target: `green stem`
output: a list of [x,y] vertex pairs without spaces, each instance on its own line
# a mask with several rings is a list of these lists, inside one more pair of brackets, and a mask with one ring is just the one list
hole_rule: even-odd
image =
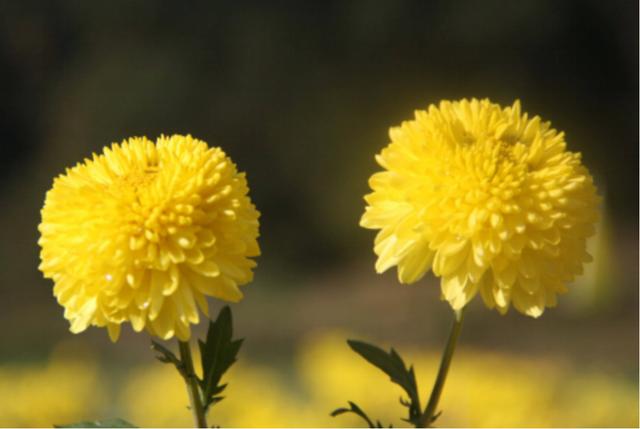
[[190,347],[188,342],[179,341],[179,346],[181,361],[184,367],[184,375],[192,411],[194,422],[197,428],[207,428],[206,416],[202,401],[197,378],[194,369]]
[[436,380],[434,384],[432,392],[423,414],[420,420],[420,427],[429,427],[433,420],[444,385],[462,326],[463,320],[463,310],[459,310],[455,312],[455,317],[441,361]]

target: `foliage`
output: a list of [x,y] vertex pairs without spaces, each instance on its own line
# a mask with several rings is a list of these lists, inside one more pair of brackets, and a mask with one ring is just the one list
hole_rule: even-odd
[[[198,340],[203,371],[202,378],[193,373],[190,363],[185,362],[169,349],[153,339],[151,348],[159,354],[155,357],[161,362],[173,365],[187,382],[190,377],[196,377],[200,396],[203,402],[205,413],[214,404],[219,403],[224,397],[220,395],[228,385],[221,382],[222,377],[236,361],[237,354],[242,344],[242,339],[233,340],[232,315],[230,308],[226,305],[220,312],[215,322],[210,321],[207,336],[205,341]],[[117,418],[103,421],[85,421],[57,426],[58,427],[137,427],[125,420]]]
[[[214,322],[210,321],[206,341],[198,340],[203,373],[201,378],[196,375],[205,411],[211,406],[225,398],[221,394],[228,384],[221,384],[222,377],[236,361],[237,354],[242,344],[242,339],[233,340],[232,315],[229,306],[224,306]],[[184,362],[168,349],[156,341],[152,341],[152,348],[160,354],[156,358],[164,363],[173,364],[185,379],[189,377]]]
[[210,323],[207,335],[206,342],[199,340],[198,342],[201,354],[201,359],[203,371],[203,378],[198,380],[203,396],[205,409],[225,398],[220,395],[228,384],[219,384],[223,375],[236,361],[236,357],[243,341],[242,339],[232,340],[232,317],[230,308],[226,305],[221,311],[216,321]]
[[[378,420],[374,423],[362,409],[358,405],[351,401],[348,400],[349,408],[339,408],[333,411],[330,415],[333,417],[343,414],[348,413],[352,413],[364,419],[367,424],[369,428],[382,428],[385,426]],[[389,425],[390,428],[394,426]]]
[[[389,376],[392,382],[400,386],[408,396],[408,399],[400,397],[400,403],[404,406],[408,408],[408,417],[403,420],[412,424],[417,427],[420,427],[422,422],[422,415],[417,383],[413,366],[407,367],[400,355],[392,348],[387,352],[377,346],[360,341],[354,340],[348,340],[347,342],[351,349],[361,356],[366,360]],[[360,416],[367,422],[370,428],[379,427],[384,427],[378,419],[374,424],[361,408],[354,403],[349,401],[350,408],[340,408],[335,410],[330,414],[334,417],[338,415],[350,412]],[[431,421],[435,421],[436,415]]]
[[89,421],[85,421],[74,423],[62,425],[54,425],[55,428],[136,428],[136,426],[129,422],[125,420],[118,418],[113,419]]

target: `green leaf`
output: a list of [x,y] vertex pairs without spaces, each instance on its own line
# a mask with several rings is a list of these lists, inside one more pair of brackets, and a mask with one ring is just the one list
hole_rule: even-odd
[[54,425],[55,428],[136,428],[137,426],[123,419],[116,418],[114,419],[99,420],[89,421],[85,421],[67,424],[59,425]]
[[156,341],[152,340],[151,342],[152,344],[151,348],[160,354],[155,358],[164,363],[173,364],[184,378],[186,375],[183,363],[177,358],[175,354],[165,347]]
[[[350,408],[339,408],[333,411],[330,415],[333,417],[343,414],[348,413],[352,413],[357,415],[363,419],[367,424],[369,428],[382,428],[385,426],[379,421],[381,420],[376,420],[375,424],[368,416],[358,405],[351,401],[348,401]],[[392,428],[391,424],[389,427]]]
[[220,312],[215,322],[210,322],[206,340],[206,342],[198,341],[200,349],[203,372],[203,377],[199,382],[204,397],[205,409],[221,400],[225,397],[219,395],[224,391],[226,384],[219,384],[224,373],[235,363],[237,354],[242,344],[243,340],[232,340],[232,315],[229,307],[225,306]]
[[405,406],[409,409],[409,417],[405,420],[412,423],[418,422],[421,414],[419,396],[413,367],[407,367],[399,354],[392,347],[388,353],[376,346],[363,342],[355,340],[348,340],[347,342],[352,349],[370,363],[381,370],[390,377],[391,381],[397,384],[403,388],[409,397],[410,401],[401,400],[401,404]]

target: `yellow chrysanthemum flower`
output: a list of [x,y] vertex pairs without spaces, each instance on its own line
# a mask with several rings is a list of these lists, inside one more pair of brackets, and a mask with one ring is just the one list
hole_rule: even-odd
[[156,144],[145,138],[133,138],[105,149],[103,155],[95,155],[55,179],[52,189],[47,193],[40,226],[41,271],[55,282],[54,294],[65,309],[65,318],[71,322],[71,332],[80,333],[90,325],[107,327],[112,341],[117,340],[122,322],[130,322],[135,332],[146,328],[152,335],[165,339],[175,336],[184,341],[190,337],[190,325],[199,323],[198,306],[204,314],[208,314],[206,295],[235,303],[244,296],[238,287],[252,280],[255,263],[251,258],[261,254],[257,243],[259,214],[249,199],[246,178],[220,148],[209,148],[206,143],[188,136],[159,137]]
[[519,312],[535,317],[541,316],[545,308],[556,305],[556,295],[566,291],[566,283],[582,272],[583,263],[591,259],[585,249],[585,240],[594,233],[599,198],[588,170],[582,165],[580,153],[567,152],[564,136],[538,117],[531,118],[521,112],[519,100],[506,109],[487,100],[464,100],[456,102],[442,101],[438,107],[431,105],[427,111],[416,111],[415,119],[390,130],[391,142],[375,159],[386,170],[375,174],[369,180],[373,192],[365,197],[368,206],[361,220],[362,227],[380,230],[375,240],[376,270],[382,272],[397,265],[399,282],[415,283],[430,269],[441,278],[442,295],[454,309],[461,309],[479,292],[487,306],[505,314],[511,302]]

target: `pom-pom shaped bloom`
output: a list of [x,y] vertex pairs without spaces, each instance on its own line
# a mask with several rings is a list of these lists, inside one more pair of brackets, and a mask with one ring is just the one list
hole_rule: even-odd
[[208,148],[206,143],[187,136],[160,137],[155,144],[145,138],[132,138],[119,145],[115,144],[56,178],[51,190],[47,193],[40,226],[41,271],[55,282],[54,294],[65,309],[65,318],[71,322],[71,331],[78,334],[90,325],[107,327],[112,341],[117,340],[122,322],[130,322],[135,332],[146,328],[152,335],[165,339],[175,336],[184,341],[190,337],[190,325],[199,323],[198,307],[206,316],[208,310],[206,295],[233,302],[243,298],[238,286],[252,281],[253,257],[258,256],[258,213],[248,197],[248,188],[244,173],[238,173],[236,167],[220,148]]
[[599,200],[589,172],[582,164],[580,153],[567,152],[564,136],[538,117],[529,118],[517,100],[511,107],[503,108],[486,100],[464,100],[457,102],[442,101],[438,107],[431,105],[427,111],[416,111],[415,119],[390,130],[391,143],[375,158],[384,170],[373,175],[369,182],[373,192],[365,197],[368,206],[361,220],[361,226],[379,230],[375,241],[376,271],[381,272],[397,265],[399,282],[415,283],[430,269],[441,278],[442,296],[456,311],[466,305],[479,291],[486,305],[505,314],[511,303],[521,312],[534,317],[540,316],[545,308],[556,305],[556,295],[566,291],[566,284],[582,271],[582,264],[590,260],[585,245],[585,240],[593,234]]

